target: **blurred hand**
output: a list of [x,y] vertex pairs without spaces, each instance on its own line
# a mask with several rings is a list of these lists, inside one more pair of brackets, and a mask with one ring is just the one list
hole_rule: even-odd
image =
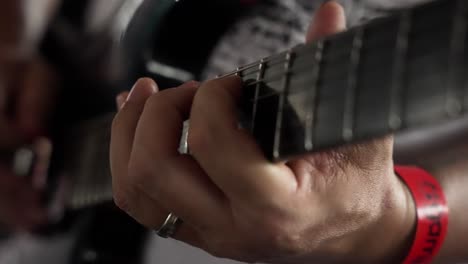
[[[273,164],[267,160],[250,135],[238,128],[237,103],[242,87],[238,76],[205,82],[199,89],[195,83],[189,83],[177,88],[158,92],[155,83],[148,79],[138,81],[114,120],[111,144],[111,163],[114,195],[117,205],[150,229],[159,228],[169,213],[173,212],[184,221],[174,238],[205,250],[216,256],[251,262],[288,263],[397,263],[402,260],[409,246],[415,221],[414,207],[409,192],[393,172],[392,149],[393,139],[388,137],[357,145],[343,147],[328,152],[312,154],[290,162]],[[308,34],[308,41],[343,30],[345,26],[344,12],[337,3],[330,1],[319,10]],[[180,155],[177,150],[184,120],[190,116],[189,144],[192,155]]]
[[[55,79],[53,71],[39,56],[36,49],[40,37],[44,30],[48,20],[53,13],[58,0],[3,0],[0,4],[0,153],[14,150],[22,145],[32,143],[36,138],[45,134],[48,115],[51,109],[54,97]],[[39,201],[40,191],[33,187],[32,179],[20,179],[9,170],[10,165],[0,162],[0,223],[15,229],[28,229],[43,221],[45,217],[44,209],[40,206]]]
[[40,0],[36,1],[16,0],[4,0],[0,5],[0,136],[0,149],[14,148],[44,132],[44,124],[53,99],[54,78],[52,70],[37,54],[36,47],[40,34],[44,29],[47,19],[53,12],[55,0]]
[[0,167],[0,224],[11,231],[26,231],[31,230],[47,222],[47,213],[42,204],[40,198],[40,193],[37,188],[36,190],[28,179],[21,178],[13,174],[8,170],[3,167]]

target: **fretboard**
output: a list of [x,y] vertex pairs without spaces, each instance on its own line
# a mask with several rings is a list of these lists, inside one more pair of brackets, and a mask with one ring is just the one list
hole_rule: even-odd
[[[223,76],[240,75],[244,81],[244,95],[240,102],[241,122],[246,129],[250,130],[267,157],[273,160],[284,160],[295,156],[381,136],[391,133],[419,128],[440,123],[447,120],[461,118],[468,112],[468,88],[466,74],[468,66],[468,0],[441,0],[422,5],[321,40],[314,43],[300,46],[245,66]],[[94,129],[85,135],[94,143],[78,145],[81,160],[69,167],[74,177],[71,195],[71,205],[78,207],[111,198],[110,177],[107,166],[108,162],[107,143],[104,151],[96,151],[100,146]],[[108,136],[109,117],[103,126],[103,132]]]
[[350,30],[308,45],[303,45],[240,68],[233,72],[222,76],[240,75],[245,83],[245,93],[241,105],[243,125],[251,131],[267,156],[273,160],[281,160],[306,153],[414,128],[462,116],[468,105],[468,92],[465,75],[468,64],[467,49],[468,0],[442,0],[419,6]]

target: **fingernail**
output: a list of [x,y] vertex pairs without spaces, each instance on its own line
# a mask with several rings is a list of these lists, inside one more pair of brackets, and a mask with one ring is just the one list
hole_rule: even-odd
[[148,97],[157,92],[158,89],[156,83],[152,80],[148,78],[142,78],[137,81],[134,86],[131,90],[128,96],[126,101],[129,102],[144,102]]
[[118,110],[122,109],[124,104],[128,97],[129,92],[125,92],[120,94],[116,97],[116,102]]
[[178,86],[178,88],[196,88],[200,87],[201,83],[197,81],[188,81],[188,82],[181,84],[183,85]]
[[189,84],[191,87],[196,87],[196,88],[200,87],[201,83],[197,81],[193,80],[194,81],[190,81]]

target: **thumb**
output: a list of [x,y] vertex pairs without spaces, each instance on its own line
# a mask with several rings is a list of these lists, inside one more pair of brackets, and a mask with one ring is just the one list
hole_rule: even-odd
[[339,32],[345,30],[346,26],[345,12],[342,6],[338,3],[334,1],[327,1],[318,9],[310,26],[309,27],[306,39],[307,42],[311,42],[326,36],[334,34]]

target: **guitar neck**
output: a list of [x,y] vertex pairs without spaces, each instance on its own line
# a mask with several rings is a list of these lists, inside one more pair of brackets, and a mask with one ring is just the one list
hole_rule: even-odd
[[[468,108],[468,92],[465,74],[468,66],[467,40],[468,34],[468,2],[464,0],[441,0],[409,9],[399,13],[318,41],[312,44],[303,45],[245,66],[220,77],[240,75],[244,82],[244,95],[240,102],[241,124],[251,132],[266,155],[272,160],[284,160],[298,155],[377,137],[392,133],[433,125],[449,119],[463,118]],[[112,199],[111,183],[108,165],[108,138],[111,116],[95,122],[100,129],[85,127],[81,136],[86,140],[76,146],[66,170],[73,175],[70,203],[73,207],[81,207]],[[102,142],[106,142],[106,147],[101,149]]]
[[237,74],[245,81],[245,93],[241,105],[244,126],[250,130],[268,157],[273,160],[283,160],[297,155],[419,127],[462,116],[468,105],[465,73],[467,65],[467,30],[468,1],[442,0],[415,7],[390,17],[379,19],[369,24],[354,28],[343,33],[304,46],[300,46],[241,68],[225,76]]

